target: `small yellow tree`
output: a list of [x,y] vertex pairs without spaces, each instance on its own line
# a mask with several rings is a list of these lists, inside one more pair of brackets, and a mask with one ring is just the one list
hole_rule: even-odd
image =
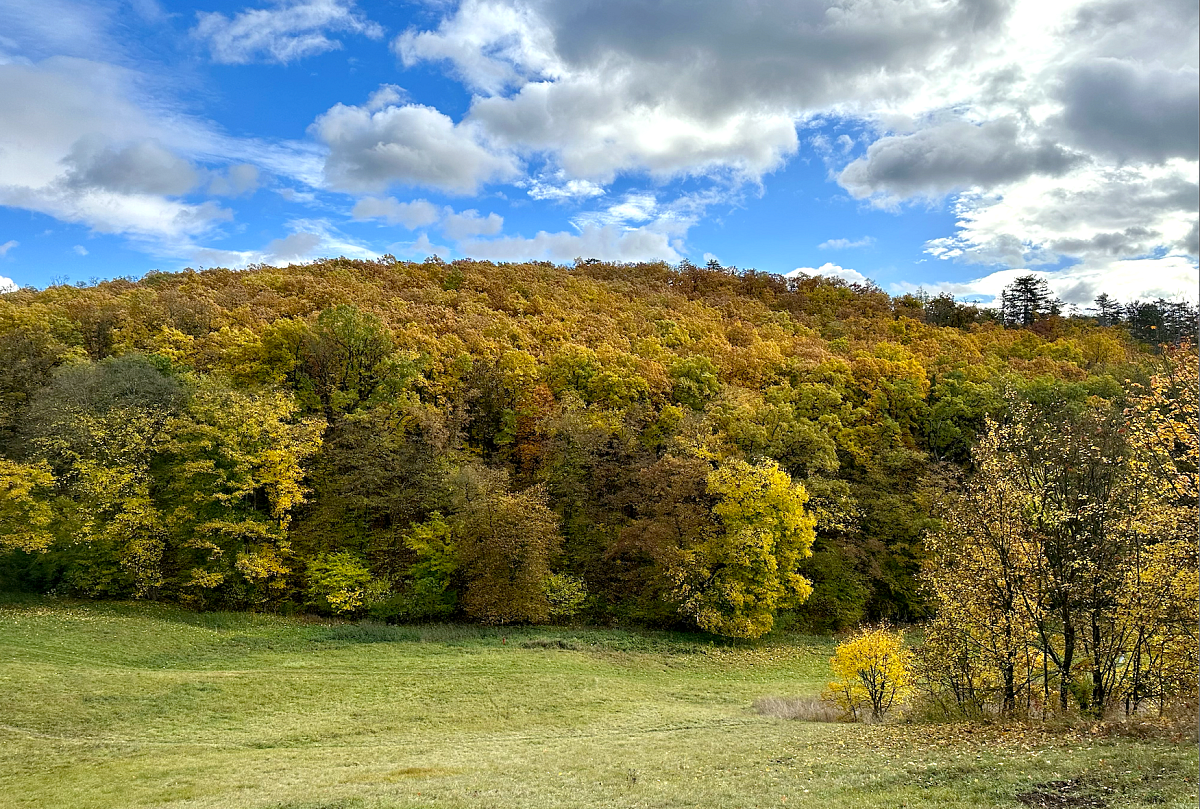
[[837,647],[831,666],[838,679],[829,683],[827,697],[839,705],[847,716],[854,721],[864,718],[869,709],[871,721],[882,721],[898,700],[903,700],[911,687],[910,661],[911,653],[904,645],[903,633],[880,626],[862,629]]

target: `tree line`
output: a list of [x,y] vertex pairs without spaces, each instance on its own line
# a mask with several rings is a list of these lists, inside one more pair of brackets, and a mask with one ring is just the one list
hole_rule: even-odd
[[990,468],[979,447],[1029,413],[1116,412],[1154,385],[1164,355],[1122,324],[1042,312],[1021,327],[949,298],[892,297],[869,285],[684,264],[417,262],[334,260],[302,265],[180,273],[11,293],[0,298],[0,570],[7,586],[88,597],[150,598],[209,608],[309,610],[403,621],[459,616],[492,623],[564,620],[688,627],[753,638],[782,625],[831,630],[875,620],[913,621],[952,611],[935,584],[939,531],[955,522],[947,498]]

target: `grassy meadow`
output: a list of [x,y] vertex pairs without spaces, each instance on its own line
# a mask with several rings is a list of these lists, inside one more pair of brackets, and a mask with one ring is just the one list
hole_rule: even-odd
[[757,714],[756,698],[817,694],[827,680],[830,639],[792,635],[751,643],[710,642],[694,636],[616,630],[458,626],[386,627],[234,613],[200,613],[152,605],[14,598],[0,603],[0,808],[90,809],[158,806],[305,809],[421,807],[822,807],[1195,807],[1197,752],[1194,743],[1038,732],[1002,727],[899,724],[868,726],[793,721]]

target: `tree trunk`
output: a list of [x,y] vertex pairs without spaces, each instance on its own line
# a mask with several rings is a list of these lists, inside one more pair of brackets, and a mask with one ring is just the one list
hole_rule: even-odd
[[1107,695],[1106,685],[1104,679],[1103,663],[1100,656],[1101,630],[1094,617],[1091,623],[1092,637],[1093,658],[1092,673],[1092,688],[1091,707],[1097,718],[1102,718],[1104,714]]
[[1068,709],[1071,677],[1071,669],[1075,645],[1075,631],[1070,619],[1070,609],[1064,606],[1063,610],[1064,624],[1063,628],[1064,642],[1064,648],[1060,670],[1060,706],[1064,713]]

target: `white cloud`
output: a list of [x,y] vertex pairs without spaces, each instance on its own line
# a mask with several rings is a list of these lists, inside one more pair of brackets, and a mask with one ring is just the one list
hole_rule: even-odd
[[842,238],[830,239],[818,245],[818,249],[849,249],[872,246],[875,242],[874,237],[866,236],[859,239],[854,240]]
[[606,193],[604,187],[599,184],[586,180],[574,179],[566,180],[564,173],[560,171],[555,177],[546,179],[539,178],[530,181],[527,192],[530,197],[536,200],[545,200],[564,201],[585,199],[598,196],[602,196]]
[[433,244],[426,233],[422,233],[412,242],[401,242],[389,246],[388,252],[397,256],[417,259],[421,259],[435,255],[444,257],[449,255],[451,251],[449,247]]
[[0,204],[35,211],[66,221],[81,223],[99,232],[124,234],[161,243],[185,240],[210,230],[214,224],[229,218],[230,213],[212,202],[195,203],[169,198],[194,186],[198,173],[180,151],[197,148],[208,135],[191,121],[147,112],[137,98],[138,75],[117,67],[80,59],[55,57],[38,64],[0,64]]
[[[799,153],[796,125],[831,120],[853,125],[867,149],[856,154],[856,139],[847,134],[809,139],[851,195],[894,210],[912,199],[934,202],[951,194],[960,218],[954,233],[930,242],[930,253],[962,261],[1016,267],[1075,260],[1095,269],[1119,261],[1196,253],[1198,237],[1195,210],[1198,11],[1187,0],[913,0],[901,4],[867,0],[764,0],[756,3],[613,0],[604,3],[555,0],[467,0],[449,9],[430,30],[408,30],[392,43],[406,65],[442,61],[478,94],[461,126],[477,125],[475,140],[530,160],[547,159],[546,176],[525,186],[535,199],[579,199],[568,184],[577,181],[596,196],[619,175],[702,176],[755,182]],[[628,227],[655,220],[611,207],[575,216],[577,227]],[[851,249],[854,240],[830,239],[824,249]]]
[[[729,1],[702,4],[632,0],[598,3],[466,0],[433,30],[404,32],[392,45],[407,66],[422,61],[443,61],[480,94],[469,114],[495,139],[522,153],[546,153],[571,178],[608,184],[619,173],[647,171],[660,176],[727,174],[754,181],[779,167],[798,150],[795,123],[816,111],[877,98],[911,94],[925,70],[934,74],[948,57],[970,50],[1003,16],[998,6],[922,0],[901,4],[881,4],[873,0],[768,0],[750,5]],[[914,69],[922,60],[936,63]]]
[[218,196],[230,196],[234,197],[253,193],[259,186],[259,170],[252,164],[239,164],[230,166],[224,173],[217,173],[211,180],[209,184],[209,193]]
[[273,240],[266,247],[264,251],[266,263],[290,263],[304,261],[316,256],[314,251],[322,244],[322,236],[316,233],[304,232],[297,232],[283,238]]
[[606,226],[586,225],[577,233],[540,231],[532,238],[512,236],[489,240],[470,240],[459,244],[459,252],[472,257],[504,261],[541,260],[567,262],[579,257],[628,262],[662,260],[675,262],[682,258],[673,246],[668,233],[651,228],[624,229],[613,225]]
[[5,257],[10,250],[19,246],[19,242],[15,240],[10,240],[0,245],[0,258]]
[[90,253],[84,246],[80,245],[74,245],[73,250],[74,253],[79,256],[86,256]]
[[311,191],[301,191],[294,188],[286,188],[281,188],[276,191],[283,199],[289,202],[313,206],[317,204],[317,196],[315,192]]
[[806,267],[801,267],[785,274],[785,277],[810,276],[820,276],[842,280],[852,284],[862,284],[869,283],[869,279],[858,271],[827,262],[818,268]]
[[1175,157],[1196,160],[1200,155],[1200,140],[1197,136],[1197,121],[1200,116],[1200,72],[1194,64],[1172,69],[1157,64],[1110,58],[1093,58],[1066,69],[1058,96],[1065,107],[1060,121],[1067,131],[1067,137],[1086,149],[1121,160],[1159,162]]
[[197,12],[197,25],[192,30],[192,35],[208,45],[213,61],[225,64],[246,64],[259,61],[286,63],[342,47],[341,41],[327,37],[327,32],[346,32],[378,39],[383,36],[383,28],[367,19],[353,7],[353,3],[336,0],[277,0],[271,8],[245,10],[231,18],[217,12]]
[[663,216],[667,213],[652,192],[633,192],[624,195],[621,199],[600,210],[581,213],[574,219],[578,223],[586,223],[605,226],[612,225],[629,226],[633,223],[640,224]]
[[68,185],[77,188],[96,188],[127,194],[171,195],[176,196],[184,194],[197,184],[199,175],[193,166],[152,139],[143,140],[122,146],[107,143],[102,136],[86,135],[73,145],[63,162],[68,168],[65,179]]
[[401,202],[391,197],[382,199],[370,197],[357,201],[352,210],[351,216],[357,220],[383,219],[389,224],[399,224],[410,230],[429,225],[438,221],[442,214],[441,210],[430,202],[420,199],[409,202]]
[[1200,195],[1195,166],[1178,161],[1163,166],[1112,168],[1089,167],[1062,178],[1035,177],[992,190],[963,195],[956,203],[958,231],[952,236],[933,240],[926,246],[929,253],[943,259],[1020,267],[1032,263],[1053,263],[1065,257],[1092,260],[1146,256],[1157,251],[1186,254],[1196,225],[1196,198]]
[[782,165],[799,147],[792,116],[786,113],[741,110],[712,119],[678,106],[670,97],[639,103],[628,100],[638,89],[611,86],[612,78],[588,75],[566,82],[527,83],[515,96],[482,98],[474,103],[468,120],[478,122],[492,138],[518,152],[549,153],[569,177],[608,185],[621,173],[646,171],[660,177],[728,172],[746,179],[756,179]]
[[473,88],[493,95],[533,79],[555,75],[559,59],[554,52],[553,35],[535,10],[522,4],[509,4],[476,0],[464,0],[454,15],[443,19],[436,31],[406,30],[392,44],[392,48],[408,68],[422,61],[448,61],[453,65],[458,75]]
[[448,210],[446,215],[442,222],[442,230],[449,239],[459,240],[474,236],[488,236],[497,234],[501,231],[503,224],[503,218],[494,213],[490,213],[485,217],[481,217],[477,211],[472,209],[458,213],[454,213]]
[[[1119,261],[1098,261],[1054,271],[1042,271],[1023,268],[1002,270],[965,282],[945,282],[924,285],[926,290],[937,293],[944,292],[960,298],[995,304],[1002,290],[1018,277],[1032,273],[1046,280],[1054,294],[1066,302],[1087,308],[1101,292],[1121,301],[1164,299],[1197,301],[1200,296],[1200,273],[1192,263],[1180,256],[1165,256],[1157,258],[1134,259]],[[917,285],[901,283],[892,285],[891,292],[899,294],[916,291]]]
[[381,198],[367,197],[357,202],[352,211],[352,217],[357,220],[381,219],[392,225],[399,224],[410,230],[437,224],[449,239],[458,240],[475,236],[491,236],[499,233],[503,226],[503,218],[494,212],[482,217],[476,209],[470,209],[459,212],[448,206],[440,208],[423,199],[401,202],[393,198]]
[[1086,159],[1082,154],[1074,153],[1051,141],[1025,135],[1018,120],[1007,118],[977,125],[964,121],[953,121],[906,135],[881,138],[868,148],[866,156],[853,161],[839,174],[838,181],[857,199],[879,194],[885,202],[921,195],[936,196],[965,187],[992,187],[1034,175],[1061,176]]
[[340,190],[360,192],[379,192],[394,184],[431,187],[452,193],[472,194],[480,184],[493,179],[514,177],[519,169],[512,155],[492,150],[482,141],[482,134],[474,124],[456,124],[447,116],[433,108],[420,105],[395,106],[390,104],[379,109],[338,104],[319,117],[310,130],[330,148],[325,164],[325,177],[331,186]]
[[188,258],[202,266],[219,266],[235,268],[261,263],[278,265],[311,261],[320,258],[343,256],[360,259],[373,259],[380,255],[378,251],[345,235],[327,221],[319,219],[306,219],[289,222],[292,232],[288,235],[271,241],[260,250],[233,250],[193,245],[186,251]]

